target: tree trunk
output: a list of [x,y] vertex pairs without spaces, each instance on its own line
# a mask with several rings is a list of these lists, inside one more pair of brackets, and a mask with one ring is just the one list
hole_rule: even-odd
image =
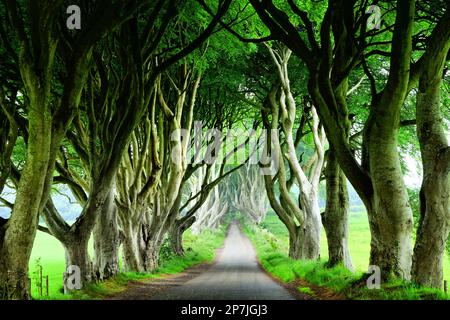
[[450,232],[449,235],[447,239],[446,246],[447,257],[448,257],[450,261]]
[[105,280],[118,274],[119,270],[119,264],[118,253],[120,242],[119,231],[117,221],[117,209],[114,203],[114,189],[111,189],[102,209],[99,213],[93,232],[94,238],[95,259],[94,262],[94,272],[98,280]]
[[[369,223],[371,232],[371,243],[370,264],[380,267],[382,273],[381,276],[384,281],[393,278],[397,278],[410,279],[412,252],[412,213],[403,181],[403,176],[400,167],[399,161],[392,162],[390,161],[384,162],[389,156],[378,148],[379,156],[372,155],[373,161],[370,163],[375,167],[379,167],[373,171],[372,179],[374,187],[373,206],[368,208]],[[397,151],[395,147],[394,157],[398,157]]]
[[381,276],[384,281],[393,277],[409,280],[410,276],[412,257],[412,214],[401,168],[398,149],[398,134],[401,110],[408,92],[409,78],[411,67],[412,38],[414,22],[415,1],[398,0],[397,13],[392,42],[390,67],[388,80],[382,92],[378,97],[374,91],[370,113],[364,129],[363,149],[363,161],[365,169],[369,171],[373,189],[373,194],[368,197],[365,202],[368,211],[372,237],[370,263],[378,266],[381,270]]
[[295,231],[289,233],[289,257],[293,259],[308,260],[314,260],[319,258],[319,254],[318,251],[320,247],[316,245],[315,238],[311,234],[307,228],[299,227],[295,227]]
[[[402,82],[404,87],[395,91],[386,90],[377,104],[373,106],[364,130],[364,140],[363,161],[370,173],[373,192],[364,202],[368,213],[371,232],[371,244],[370,265],[377,265],[381,270],[381,276],[383,281],[395,278],[410,279],[412,256],[412,235],[413,221],[412,212],[403,178],[398,149],[398,134],[400,119],[400,109],[405,97],[407,83]],[[388,83],[386,89],[393,85]]]
[[317,204],[312,203],[308,204],[309,208],[302,208],[305,212],[305,218],[304,223],[301,227],[296,227],[294,232],[290,231],[290,241],[289,256],[294,259],[309,260],[315,260],[320,258],[320,242],[321,222],[319,208]]
[[[88,283],[92,281],[93,277],[93,272],[92,263],[89,256],[88,251],[88,246],[89,236],[79,236],[76,241],[70,241],[64,244],[66,259],[66,274],[68,269],[72,266],[79,268],[80,274],[79,280],[82,288]],[[68,286],[67,287],[67,283],[64,283],[65,293],[69,292],[75,289]]]
[[159,254],[161,249],[162,243],[162,239],[161,241],[158,237],[157,239],[151,239],[148,243],[145,249],[145,259],[144,263],[146,271],[152,273],[156,271],[159,266]]
[[443,261],[444,257],[446,240],[449,234],[450,226],[450,216],[449,212],[450,204],[450,181],[449,176],[435,175],[426,175],[422,184],[421,195],[420,222],[414,251],[412,273],[413,281],[419,284],[430,287],[443,288]]
[[413,281],[421,285],[439,288],[443,287],[443,261],[446,243],[450,230],[450,177],[449,172],[450,160],[449,153],[450,147],[440,112],[440,88],[444,61],[449,44],[446,49],[442,51],[440,57],[433,60],[420,79],[419,92],[417,98],[417,131],[421,149],[423,168],[423,179],[420,194],[420,219],[414,251],[412,273]]
[[132,228],[128,227],[127,230],[124,230],[124,236],[122,244],[123,256],[123,265],[124,271],[129,272],[144,272],[144,267],[140,243],[139,228]]
[[28,271],[28,266],[38,223],[38,214],[42,198],[49,160],[51,133],[51,114],[45,110],[47,102],[44,95],[36,97],[30,94],[29,129],[29,137],[27,143],[27,153],[25,166],[22,172],[11,217],[4,228],[4,237],[1,241],[0,256],[0,289],[6,299],[30,299],[31,295],[29,290]]
[[[145,213],[141,217],[137,212],[148,210],[144,207],[139,206],[134,208],[126,214],[121,210],[121,228],[123,235],[122,243],[124,268],[127,272],[154,272],[158,266],[159,254],[162,244],[164,236],[168,232],[164,228],[164,220],[160,219],[164,214],[160,216],[152,212]],[[119,209],[124,211],[124,208]],[[134,212],[131,211],[138,210]]]
[[182,256],[184,255],[184,250],[182,241],[183,233],[192,226],[196,219],[195,216],[191,216],[190,218],[186,219],[182,218],[182,219],[176,221],[172,227],[169,234],[171,243],[171,246],[173,253],[177,255]]
[[293,259],[300,259],[300,250],[302,241],[302,237],[300,236],[301,228],[302,227],[295,227],[295,231],[293,232],[289,232],[289,257]]
[[327,237],[328,247],[328,266],[331,267],[340,264],[344,265],[349,270],[353,270],[348,244],[348,216],[349,200],[345,175],[339,166],[334,152],[331,148],[328,152],[328,157],[326,171],[326,208],[323,214],[322,220]]
[[169,234],[171,247],[172,251],[175,255],[182,256],[184,256],[184,249],[182,243],[182,236],[184,231],[180,225],[179,227],[177,222],[171,229]]
[[123,242],[123,265],[124,271],[129,272],[143,272],[142,264],[138,256],[139,252],[139,251],[135,243],[129,239],[128,239]]

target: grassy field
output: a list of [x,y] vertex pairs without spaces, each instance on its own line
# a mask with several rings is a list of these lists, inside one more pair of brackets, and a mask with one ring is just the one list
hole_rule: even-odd
[[[45,233],[38,232],[35,241],[30,262],[30,276],[32,283],[32,295],[34,299],[100,299],[110,294],[118,292],[125,289],[128,281],[132,280],[156,277],[166,274],[172,274],[180,272],[186,268],[202,262],[211,261],[214,257],[215,250],[222,245],[225,234],[225,228],[223,227],[215,232],[207,231],[203,232],[199,235],[195,235],[187,231],[184,236],[184,247],[187,249],[185,257],[174,257],[168,254],[163,254],[159,268],[154,274],[122,273],[114,279],[105,282],[90,285],[81,292],[74,295],[64,295],[62,292],[63,273],[65,269],[64,254],[64,250],[62,246],[56,239]],[[39,272],[41,266],[44,279],[43,296],[40,295],[38,284]],[[49,276],[49,297],[45,296],[46,289],[45,284],[45,276]],[[92,242],[90,248],[91,256],[93,251]],[[162,252],[167,252],[164,247]]]
[[[50,298],[60,299],[69,298],[63,295],[60,291],[62,289],[63,277],[63,273],[65,269],[65,256],[64,249],[60,242],[53,237],[45,233],[38,231],[36,237],[34,244],[29,267],[31,281],[32,293],[33,298],[39,298],[38,282],[40,266],[42,270],[43,277],[48,276],[49,278],[49,292]],[[45,285],[45,279],[43,291],[44,295],[46,290]]]
[[[246,227],[246,232],[256,247],[260,261],[265,269],[283,281],[289,282],[297,278],[305,279],[315,285],[324,286],[339,292],[344,292],[348,298],[363,299],[398,299],[445,298],[444,294],[433,289],[421,288],[416,288],[401,281],[389,283],[383,286],[383,290],[369,290],[361,287],[356,289],[350,288],[353,282],[357,281],[367,271],[370,249],[370,235],[367,217],[364,213],[351,212],[349,226],[350,233],[349,246],[355,272],[352,273],[340,266],[330,269],[325,268],[324,264],[328,258],[326,238],[323,231],[321,242],[321,262],[295,261],[287,257],[288,249],[288,234],[286,228],[274,214],[269,214],[261,225],[262,229]],[[450,280],[450,258],[446,257],[444,263],[444,279]],[[300,290],[309,290],[303,288]]]

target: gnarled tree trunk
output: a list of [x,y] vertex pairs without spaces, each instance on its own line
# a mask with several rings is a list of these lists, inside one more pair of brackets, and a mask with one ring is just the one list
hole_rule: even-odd
[[443,71],[450,45],[450,8],[447,8],[447,12],[434,31],[428,48],[424,55],[425,59],[422,73],[419,80],[419,91],[417,97],[416,115],[417,119],[417,130],[421,151],[423,167],[423,179],[420,194],[420,218],[413,258],[412,279],[419,284],[438,288],[442,288],[443,282],[443,261],[446,243],[450,230],[450,146],[448,135],[444,130],[444,125],[440,111],[441,105],[440,97]]
[[129,226],[124,226],[122,231],[123,233],[122,251],[123,253],[123,270],[127,272],[144,272],[144,266],[141,248],[140,226],[136,227],[136,226],[127,225]]
[[181,219],[177,220],[171,228],[169,232],[169,239],[170,237],[172,251],[177,255],[181,255],[180,256],[184,255],[183,241],[183,236],[184,232],[192,226],[196,220],[196,216],[191,216],[186,219]]
[[[373,189],[373,194],[370,200],[370,205],[367,207],[371,232],[371,245],[370,264],[380,267],[384,280],[394,277],[409,279],[410,277],[412,250],[412,214],[400,164],[397,141],[398,125],[400,120],[399,107],[397,113],[384,111],[374,111],[373,118],[369,118],[365,131],[364,139],[369,157],[368,163],[370,170]],[[386,101],[384,99],[393,99],[387,94],[380,104],[387,110],[395,110],[395,107],[388,108],[390,103],[399,104],[397,99]],[[381,108],[377,106],[373,108]]]
[[[28,265],[37,228],[39,211],[41,207],[48,170],[51,161],[50,152],[52,137],[52,111],[50,105],[50,95],[52,72],[57,44],[52,32],[56,24],[51,14],[55,14],[55,9],[50,9],[53,3],[37,4],[28,17],[33,21],[41,20],[40,28],[29,36],[19,31],[24,22],[18,12],[18,4],[14,2],[6,2],[6,6],[12,30],[17,31],[20,36],[17,40],[19,50],[18,59],[18,66],[25,90],[24,94],[28,99],[28,136],[26,158],[25,164],[18,187],[13,210],[7,224],[3,226],[3,237],[0,241],[0,294],[6,299],[31,299],[30,287],[28,279]],[[30,43],[39,43],[39,46],[31,46]]]
[[[10,218],[5,226],[4,237],[1,242],[0,255],[0,281],[5,297],[15,299],[30,299],[28,275],[28,265],[37,228],[38,220],[38,212],[40,207],[49,159],[50,145],[51,119],[49,113],[33,104],[29,116],[29,135],[26,164],[21,176],[13,210]],[[41,99],[31,102],[43,106],[46,102]]]
[[[320,225],[321,227],[320,218],[318,222],[314,215],[310,215],[305,218],[303,226],[296,226],[293,231],[289,232],[289,257],[294,259],[307,260],[314,260],[320,258]],[[320,213],[317,211],[318,215]]]
[[100,213],[98,216],[93,232],[95,256],[94,263],[94,273],[98,280],[105,280],[118,274],[119,270],[119,253],[120,239],[117,218],[117,209],[114,202],[114,189],[111,189]]
[[[266,103],[271,111],[272,118],[270,125],[264,110],[263,115],[266,128],[277,130],[280,122],[285,138],[286,149],[282,149],[277,137],[270,137],[265,146],[266,150],[273,148],[279,159],[278,177],[280,193],[280,202],[275,199],[274,183],[271,177],[265,176],[266,190],[272,207],[288,229],[290,236],[290,257],[304,259],[316,259],[320,257],[320,231],[322,226],[318,200],[318,188],[324,160],[324,153],[325,133],[320,123],[315,107],[305,103],[303,118],[310,108],[312,116],[311,130],[315,148],[315,157],[308,172],[302,167],[298,158],[296,148],[304,135],[302,124],[298,129],[297,136],[301,138],[293,139],[293,126],[295,122],[297,110],[295,100],[291,90],[288,72],[288,63],[292,52],[286,47],[281,47],[278,51],[266,45],[277,69],[280,83],[279,88],[279,96],[277,100],[277,85],[269,92]],[[299,200],[297,204],[291,197],[290,188],[295,183],[299,187]],[[286,178],[284,159],[286,159],[290,170],[290,180]],[[303,126],[306,121],[302,120]]]
[[[93,270],[91,261],[88,253],[88,249],[89,235],[85,233],[85,235],[70,239],[66,239],[66,242],[64,243],[66,268],[66,273],[70,270],[69,267],[74,266],[79,269],[80,273],[78,276],[80,277],[79,282],[81,284],[81,288],[83,288],[85,284],[91,282],[93,279]],[[68,293],[72,290],[76,290],[80,288],[72,288],[65,283],[64,284],[64,289],[65,293]],[[67,276],[71,276],[68,273]]]
[[155,235],[154,237],[148,238],[147,246],[146,247],[144,253],[144,266],[146,271],[149,272],[155,272],[159,266],[159,256],[163,242],[164,238],[164,235]]

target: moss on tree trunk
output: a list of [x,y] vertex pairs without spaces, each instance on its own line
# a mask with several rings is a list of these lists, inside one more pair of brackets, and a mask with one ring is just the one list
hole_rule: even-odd
[[339,166],[335,154],[331,148],[328,153],[327,164],[325,173],[326,177],[326,207],[322,217],[322,222],[327,235],[328,251],[329,256],[327,264],[331,267],[340,264],[351,270],[353,269],[348,244],[348,216],[349,200],[347,188],[347,181],[344,174]]

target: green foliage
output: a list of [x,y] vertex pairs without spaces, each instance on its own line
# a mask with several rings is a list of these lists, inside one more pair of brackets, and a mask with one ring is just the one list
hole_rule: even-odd
[[[219,25],[208,40],[172,68],[167,69],[168,75],[178,72],[176,67],[183,63],[194,66],[195,71],[203,75],[194,113],[195,120],[204,120],[207,114],[213,125],[219,123],[226,128],[225,118],[232,128],[250,128],[255,119],[259,119],[260,106],[273,82],[276,71],[263,44],[245,43]],[[354,274],[341,267],[325,269],[324,260],[317,262],[294,261],[286,257],[288,246],[287,230],[275,215],[269,215],[259,230],[247,229],[258,249],[264,267],[283,281],[290,281],[300,276],[315,284],[329,287],[339,291],[346,291],[352,281],[356,281],[368,263],[370,236],[366,217],[361,208],[352,207],[351,211],[350,246],[354,264],[358,272]],[[79,298],[99,297],[122,290],[129,280],[136,280],[168,273],[175,273],[201,261],[211,261],[215,249],[222,240],[224,229],[217,233],[204,233],[198,236],[187,232],[184,241],[188,249],[184,257],[172,256],[168,241],[164,243],[161,252],[161,265],[155,274],[122,274],[109,282],[90,285]],[[162,39],[148,61],[158,58],[158,63],[173,55],[195,39],[210,23],[211,17],[197,0],[175,1],[177,14],[161,35]],[[58,242],[49,236],[38,233],[32,259],[37,258],[34,267],[32,294],[36,297],[38,291],[42,289],[41,270],[50,275],[50,297],[55,298],[68,298],[61,295],[62,273],[64,269],[64,251]],[[20,46],[6,20],[0,23],[6,27],[0,41],[0,75],[4,80],[5,90],[10,90],[14,81],[19,81],[17,97],[17,112],[26,124],[29,100],[20,82],[19,67],[5,44],[11,42],[12,52],[18,53]],[[353,122],[352,135],[361,132],[368,117],[372,100],[371,83],[360,65],[349,74],[349,88],[355,88],[347,98],[348,106]],[[367,39],[368,49],[386,54],[372,54],[367,50],[361,53],[373,77],[375,89],[379,91],[385,86],[389,74],[392,31],[371,34]],[[235,0],[223,18],[224,22],[244,38],[260,38],[270,35],[268,28],[262,22],[248,1]],[[443,2],[433,0],[429,6],[425,1],[419,1],[417,20],[414,25],[415,45],[412,61],[417,61],[423,51],[423,46],[436,23],[427,15],[440,15]],[[420,163],[420,151],[415,126],[401,126],[398,135],[398,143],[402,168],[405,174],[408,170],[420,171],[420,167],[410,168],[405,160],[410,158]],[[354,292],[355,297],[414,298],[436,294],[402,283],[390,283],[377,293],[360,288]],[[301,101],[308,93],[307,86],[309,75],[305,64],[293,55],[289,62],[289,70],[292,88],[297,104],[297,111],[300,115],[304,110]],[[328,5],[327,1],[304,0],[295,2],[301,10],[305,11],[312,24],[313,35],[318,41],[324,14]],[[66,137],[59,148],[66,157],[69,171],[90,182],[88,166],[80,158],[79,152]],[[53,72],[51,104],[56,105],[62,94],[66,68],[62,55],[58,53]],[[292,10],[288,2],[284,0],[274,0],[274,5],[285,13],[287,18],[299,31],[301,37],[308,43],[302,20]],[[17,139],[12,157],[13,164],[21,171],[27,155],[26,144],[22,136]],[[395,19],[395,1],[379,1],[383,15],[383,28],[389,30]],[[416,93],[414,89],[405,101],[401,111],[401,120],[413,120],[416,115]],[[442,113],[445,119],[449,119],[450,92],[449,75],[447,71],[442,86]],[[313,153],[313,140],[310,134],[305,136],[297,151],[305,162]],[[418,191],[412,189],[408,191],[416,229],[419,221],[419,200]],[[115,66],[112,70],[121,78],[123,71],[117,56],[105,54],[105,61]],[[148,21],[145,9],[138,14],[138,30],[143,30]],[[356,154],[361,151],[361,134],[351,142]],[[26,23],[31,12],[25,10],[25,1],[18,1]],[[321,257],[326,260],[326,239],[322,233]],[[155,31],[165,22],[162,14],[155,17]],[[218,1],[204,0],[212,12],[216,12]],[[87,110],[80,109],[80,123],[87,123]],[[445,278],[450,276],[450,263],[447,258],[444,262]],[[100,51],[109,41],[100,41],[95,51]],[[101,141],[94,137],[90,147],[99,147]],[[1,4],[0,15],[6,16],[5,5]],[[25,33],[30,34],[30,24],[25,23]],[[450,258],[450,238],[445,246]],[[245,223],[244,219],[238,214],[234,217]],[[111,37],[119,40],[119,33]],[[320,191],[323,196],[325,190],[322,186]],[[444,124],[447,128],[450,122],[446,120]],[[274,47],[280,43],[270,42]],[[87,99],[87,90],[82,96]],[[155,6],[156,2],[147,5]]]
[[170,239],[168,238],[164,239],[164,240],[160,250],[159,257],[160,261],[162,261],[169,260],[173,255],[171,247]]
[[420,210],[419,190],[409,188],[408,191],[407,189],[411,208],[413,213],[414,223],[414,230],[417,230],[419,223],[420,218],[420,214],[419,210]]
[[22,169],[26,158],[26,145],[24,140],[23,137],[18,137],[16,144],[13,151],[12,158],[12,163],[20,169]]
[[[43,269],[43,274],[49,275],[49,291],[50,299],[70,299],[62,293],[63,275],[65,268],[65,263],[64,259],[65,255],[64,249],[60,242],[53,237],[45,233],[38,231],[36,237],[32,252],[29,266],[30,270],[36,271],[36,264],[33,262],[39,260],[39,264]],[[47,297],[39,297],[39,288],[36,286],[37,282],[32,280],[32,297],[36,299],[47,299]],[[91,253],[92,251],[92,244],[91,246]]]
[[279,239],[281,238],[279,237],[287,237],[288,233],[286,227],[278,218],[273,212],[272,214],[268,214],[265,220],[261,223],[260,227],[268,232],[272,233],[273,234]]
[[359,277],[360,273],[353,274],[344,267],[339,266],[329,269],[325,268],[325,261],[308,261],[294,260],[290,258],[285,254],[278,252],[274,252],[270,243],[267,242],[265,234],[267,231],[262,231],[256,228],[245,227],[245,231],[255,245],[261,263],[265,270],[272,274],[277,278],[285,282],[289,282],[299,278],[305,279],[309,282],[316,285],[329,287],[338,291],[342,290],[349,282],[353,281]]

